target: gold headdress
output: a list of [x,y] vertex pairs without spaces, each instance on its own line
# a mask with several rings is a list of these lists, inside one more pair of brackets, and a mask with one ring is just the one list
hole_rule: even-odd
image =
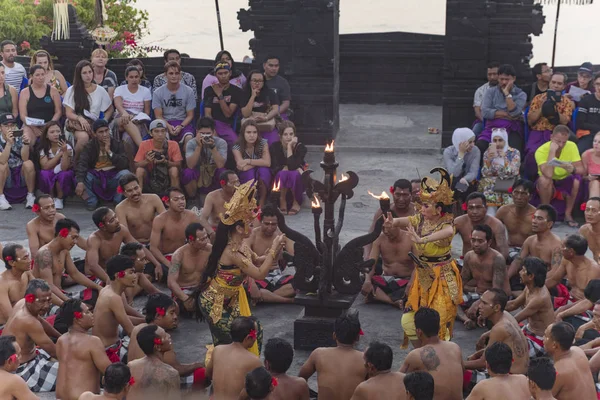
[[421,183],[420,198],[422,202],[442,203],[445,205],[449,205],[453,203],[453,197],[454,193],[451,189],[452,183],[452,177],[444,168],[435,168],[430,171],[431,174],[439,171],[441,178],[439,182],[431,177],[426,177],[422,179]]
[[230,226],[237,222],[242,220],[247,224],[253,221],[256,217],[258,213],[258,208],[255,196],[256,190],[255,181],[251,180],[237,187],[230,201],[224,204],[225,212],[220,214],[220,219],[223,224]]

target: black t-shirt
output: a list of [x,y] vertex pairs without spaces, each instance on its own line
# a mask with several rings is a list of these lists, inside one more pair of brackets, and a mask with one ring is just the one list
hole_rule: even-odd
[[548,91],[546,90],[542,91],[538,86],[536,81],[530,85],[524,87],[524,88],[521,89],[526,93],[527,97],[527,102],[530,103],[533,99],[536,96],[540,94],[545,93]]
[[[235,117],[227,118],[223,113],[217,97],[211,85],[204,90],[204,100],[205,108],[210,108],[212,113],[211,114],[213,119],[232,125]],[[245,97],[244,92],[239,88],[231,84],[227,89],[223,91],[224,100],[228,105],[235,104],[240,108]]]
[[[253,112],[268,113],[271,105],[279,105],[279,100],[277,94],[265,87],[255,99],[252,110]],[[246,105],[250,99],[251,94],[246,97]]]

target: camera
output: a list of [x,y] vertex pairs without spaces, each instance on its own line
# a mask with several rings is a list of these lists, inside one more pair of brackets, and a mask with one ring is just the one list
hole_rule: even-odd
[[164,158],[164,156],[162,152],[156,151],[152,151],[152,155],[153,154],[155,159],[158,160],[160,160]]
[[562,93],[558,91],[548,90],[547,91],[547,98],[552,100],[558,103],[559,102],[561,102],[562,98]]

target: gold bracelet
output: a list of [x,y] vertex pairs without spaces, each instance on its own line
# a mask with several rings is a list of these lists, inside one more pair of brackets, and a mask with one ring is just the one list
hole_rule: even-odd
[[271,256],[274,260],[276,258],[276,254],[274,250],[273,249],[269,249],[268,254],[271,255]]

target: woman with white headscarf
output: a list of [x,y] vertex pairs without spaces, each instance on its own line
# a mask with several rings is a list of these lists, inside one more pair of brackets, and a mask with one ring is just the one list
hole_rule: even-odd
[[478,191],[485,195],[488,207],[488,214],[494,215],[498,207],[512,203],[512,197],[510,194],[510,189],[514,180],[518,177],[521,161],[519,151],[508,146],[508,135],[506,129],[501,128],[492,130],[492,141],[484,154],[481,179],[479,183]]
[[479,149],[475,145],[475,135],[471,129],[467,128],[458,128],[453,132],[452,141],[453,145],[448,147],[444,150],[443,157],[446,170],[453,175],[453,189],[455,189],[455,196],[464,200],[469,193],[475,190],[474,184],[479,172],[481,154]]

